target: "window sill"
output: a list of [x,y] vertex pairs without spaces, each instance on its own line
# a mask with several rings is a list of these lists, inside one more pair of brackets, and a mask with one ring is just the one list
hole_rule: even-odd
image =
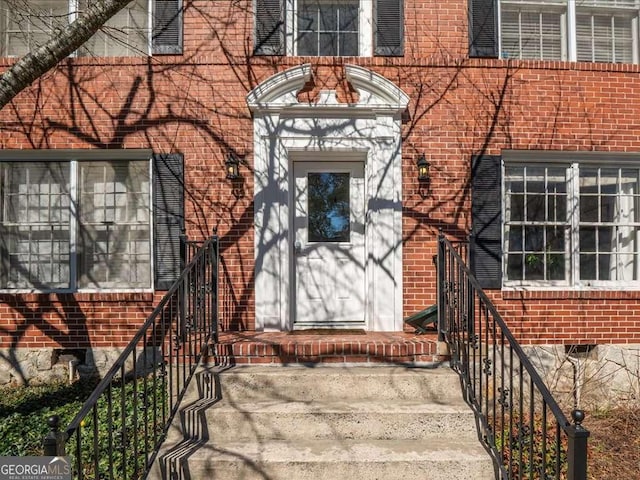
[[483,58],[469,57],[469,66],[482,67],[495,67],[519,69],[567,70],[580,71],[624,72],[632,72],[636,73],[640,72],[640,64],[634,64],[613,63],[599,62],[591,62],[560,60],[513,59]]
[[[110,56],[92,57],[88,56],[84,57],[68,57],[60,62],[62,65],[75,66],[87,66],[85,67],[112,65],[123,66],[127,65],[132,66],[148,66],[150,57],[160,62],[169,63],[175,62],[177,57],[182,57],[182,54],[148,54],[150,55],[130,56]],[[12,67],[21,57],[6,57],[0,56],[0,67]]]
[[534,287],[504,287],[501,292],[503,300],[613,300],[617,299],[624,300],[640,300],[640,286],[636,287],[598,288],[589,287],[575,288],[562,288],[544,289],[541,287],[532,288]]
[[36,302],[40,303],[45,302],[84,302],[88,303],[95,302],[155,302],[155,295],[154,291],[148,290],[113,290],[91,291],[82,290],[73,292],[69,291],[52,291],[16,290],[5,290],[0,290],[0,302],[11,304],[19,302]]

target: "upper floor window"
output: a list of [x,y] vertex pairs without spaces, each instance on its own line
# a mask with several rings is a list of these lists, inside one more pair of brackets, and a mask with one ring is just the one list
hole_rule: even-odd
[[4,56],[22,56],[45,42],[52,34],[56,28],[63,27],[69,23],[69,13],[66,0],[61,1],[51,0],[39,0],[21,3],[19,8],[5,0],[0,0],[0,31],[2,35],[2,41],[0,41],[0,53]]
[[[165,53],[180,53],[182,48],[181,4],[179,0],[134,0],[116,14],[89,40],[75,52],[75,56],[134,56]],[[10,0],[0,0],[0,56],[18,57],[24,55],[45,43],[59,28],[63,28],[72,22],[85,11],[92,0],[38,0],[16,4]],[[149,16],[150,8],[153,14]]]
[[566,15],[562,8],[555,9],[551,6],[529,5],[523,8],[520,4],[511,9],[509,4],[502,2],[501,29],[502,56],[506,58],[562,59],[567,59],[566,42]]
[[297,55],[320,56],[358,56],[359,52],[358,46],[359,18],[358,12],[359,8],[357,0],[338,2],[319,2],[315,0],[300,0],[297,15]]
[[[87,42],[76,52],[80,56],[126,56],[147,55],[149,51],[149,27],[148,0],[134,0],[116,14]],[[79,0],[79,6],[81,13],[87,6],[89,0]]]
[[397,56],[403,54],[403,0],[284,0],[255,0],[255,53],[261,55],[335,56]]
[[[581,7],[576,9],[576,60],[583,61],[621,63],[638,63],[638,6],[635,1],[629,1],[628,7],[611,10],[607,10],[604,6],[599,4],[599,8],[591,8]],[[606,2],[596,2],[602,4]]]
[[470,0],[471,23],[470,28],[471,56],[499,56],[503,58],[557,60],[621,63],[638,63],[639,57],[638,22],[640,10],[640,0],[500,0],[497,4],[492,0]]

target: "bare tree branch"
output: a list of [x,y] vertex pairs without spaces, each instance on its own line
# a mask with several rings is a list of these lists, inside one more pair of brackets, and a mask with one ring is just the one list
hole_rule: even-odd
[[90,4],[85,12],[67,27],[63,29],[58,29],[46,43],[20,59],[0,76],[0,110],[6,106],[15,96],[53,67],[60,61],[68,56],[88,40],[111,18],[128,4],[132,0],[98,0]]

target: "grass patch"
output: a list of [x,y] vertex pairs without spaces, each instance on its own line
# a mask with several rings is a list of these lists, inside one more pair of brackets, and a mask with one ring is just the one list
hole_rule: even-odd
[[97,384],[96,380],[82,380],[71,385],[61,383],[34,386],[0,387],[0,456],[25,456],[42,454],[42,440],[49,430],[47,420],[52,414],[60,415],[62,427],[66,426],[74,417]]
[[[79,434],[81,441],[81,467],[84,478],[117,478],[138,479],[144,474],[149,457],[155,445],[163,440],[164,424],[160,421],[167,416],[167,403],[166,384],[160,379],[138,377],[135,382],[114,380],[99,399],[95,408],[82,420],[81,425],[67,442],[67,452],[74,467],[74,476],[78,477],[77,439]],[[42,456],[43,437],[50,431],[46,421],[52,414],[60,415],[61,428],[65,429],[74,418],[97,385],[97,380],[85,380],[69,385],[61,383],[24,387],[0,388],[0,456]]]

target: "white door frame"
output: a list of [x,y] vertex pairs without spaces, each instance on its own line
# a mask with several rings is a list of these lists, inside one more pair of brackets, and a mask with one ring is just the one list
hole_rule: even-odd
[[334,91],[322,91],[317,104],[298,103],[297,93],[311,77],[311,67],[307,64],[284,71],[265,80],[248,95],[247,101],[254,115],[254,194],[256,331],[287,331],[293,328],[292,261],[292,232],[290,220],[290,179],[295,158],[326,159],[328,155],[365,162],[366,219],[365,310],[365,329],[372,331],[402,331],[402,196],[401,115],[408,103],[408,97],[395,85],[383,77],[363,68],[350,65],[345,66],[346,78],[358,93],[358,102],[353,104],[338,104]]

